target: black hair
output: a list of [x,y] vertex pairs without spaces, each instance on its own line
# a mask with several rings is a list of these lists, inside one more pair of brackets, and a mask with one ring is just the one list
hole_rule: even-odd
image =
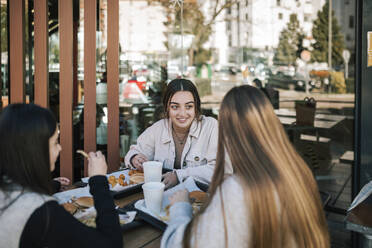
[[17,184],[28,190],[39,193],[48,194],[52,194],[50,166],[49,141],[57,129],[57,124],[55,118],[50,110],[41,107],[34,104],[26,104],[18,103],[9,105],[2,111],[0,118],[0,188],[4,191],[10,191],[13,185]]
[[180,91],[186,91],[190,92],[193,96],[195,104],[195,116],[198,121],[201,114],[201,103],[199,95],[196,86],[190,80],[184,79],[173,79],[168,85],[164,94],[163,98],[164,114],[167,119],[169,117],[168,112],[169,103],[174,94]]

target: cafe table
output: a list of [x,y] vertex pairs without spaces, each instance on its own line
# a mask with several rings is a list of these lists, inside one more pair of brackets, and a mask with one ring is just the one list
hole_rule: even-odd
[[362,234],[364,238],[363,241],[363,246],[361,247],[372,247],[372,203],[368,203],[362,202],[348,213],[345,219],[345,225],[347,230],[353,231]]

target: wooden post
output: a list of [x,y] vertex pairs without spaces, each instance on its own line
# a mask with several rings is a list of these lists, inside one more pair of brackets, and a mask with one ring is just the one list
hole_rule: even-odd
[[[84,150],[87,152],[96,151],[96,13],[97,9],[96,0],[85,0],[84,3]],[[85,160],[84,169],[84,173],[87,177],[87,161]]]
[[60,72],[59,76],[60,80],[59,87],[60,85],[60,141],[62,148],[60,155],[61,175],[70,179],[71,181],[73,178],[73,141],[72,118],[72,104],[73,88],[72,90],[73,82],[73,9],[73,0],[59,0],[58,5],[59,24],[60,54]]
[[34,44],[35,50],[34,54],[35,62],[35,78],[34,82],[35,88],[35,103],[43,107],[48,108],[49,104],[48,89],[49,89],[48,80],[49,77],[48,72],[48,18],[48,6],[47,0],[35,0],[34,3],[34,24],[35,22],[34,31],[34,37],[35,41]]
[[8,2],[9,6],[9,18],[10,40],[9,44],[10,60],[10,95],[10,103],[14,103],[25,102],[25,93],[24,80],[25,70],[24,47],[24,15],[25,5],[23,0],[13,0]]
[[109,172],[117,170],[120,166],[119,141],[119,0],[108,0],[107,15],[108,23],[107,32],[108,36],[107,55],[107,86],[108,124],[108,135],[107,139],[108,159]]

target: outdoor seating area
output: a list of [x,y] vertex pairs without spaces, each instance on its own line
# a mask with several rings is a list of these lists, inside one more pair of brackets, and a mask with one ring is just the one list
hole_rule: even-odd
[[372,76],[372,0],[320,0],[251,1],[185,0],[0,0],[0,248],[27,247],[115,247],[119,248],[218,247],[272,247],[372,248],[372,149],[371,80]]

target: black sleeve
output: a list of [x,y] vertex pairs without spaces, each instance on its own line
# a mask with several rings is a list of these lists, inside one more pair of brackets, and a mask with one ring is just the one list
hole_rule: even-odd
[[55,193],[59,192],[61,187],[61,183],[59,181],[53,180],[52,181],[52,185],[53,193]]
[[112,197],[109,192],[108,182],[106,176],[96,176],[89,179],[90,191],[93,196],[95,207],[97,211],[97,215],[96,222],[97,228],[91,228],[81,223],[55,201],[50,201],[44,204],[33,213],[27,222],[21,236],[20,243],[20,248],[29,247],[47,247],[51,248],[58,247],[76,247],[80,248],[111,247],[123,247],[123,241],[121,229],[118,217]]

